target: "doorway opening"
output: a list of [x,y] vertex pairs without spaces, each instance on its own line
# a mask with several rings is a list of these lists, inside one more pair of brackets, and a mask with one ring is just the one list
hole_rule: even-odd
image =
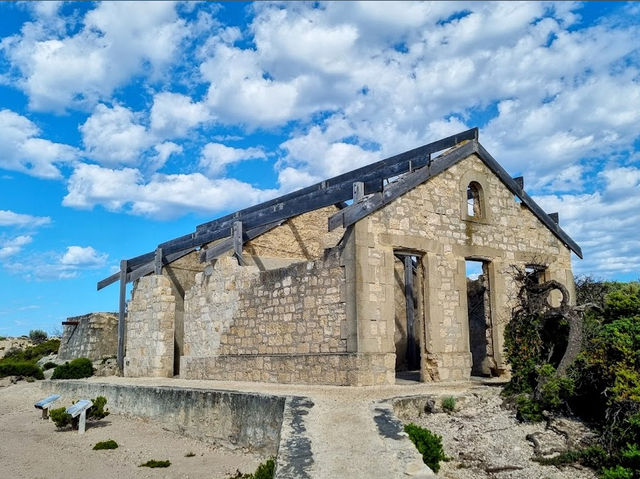
[[420,340],[422,328],[422,318],[421,303],[422,279],[420,261],[418,256],[411,253],[395,252],[394,272],[395,282],[394,300],[395,304],[395,326],[394,337],[396,356],[396,378],[420,381]]
[[469,327],[469,345],[472,358],[471,376],[491,376],[495,369],[495,362],[493,356],[492,328],[490,298],[490,287],[488,269],[489,261],[466,259],[467,308]]

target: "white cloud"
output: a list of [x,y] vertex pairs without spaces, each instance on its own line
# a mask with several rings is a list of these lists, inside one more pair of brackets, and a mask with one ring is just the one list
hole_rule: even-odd
[[0,210],[0,226],[31,227],[37,227],[49,224],[51,223],[51,218],[18,213],[8,210]]
[[5,259],[9,257],[17,254],[21,251],[24,246],[32,242],[32,237],[29,235],[21,235],[4,241],[0,239],[0,259]]
[[164,92],[155,95],[153,104],[150,115],[151,129],[157,134],[166,138],[179,137],[185,136],[189,130],[210,119],[210,114],[206,107],[200,103],[193,102],[190,97],[180,94],[168,92]]
[[[82,20],[83,28],[72,36],[51,35],[46,18],[25,24],[20,34],[5,38],[0,44],[0,49],[18,72],[14,82],[29,96],[29,104],[32,109],[61,112],[70,107],[89,108],[98,101],[108,99],[116,88],[124,84],[134,75],[144,73],[161,74],[173,61],[181,43],[189,33],[184,20],[178,18],[173,2],[104,2],[88,12]],[[49,11],[50,18],[55,12]]]
[[78,166],[70,178],[67,186],[68,192],[62,201],[65,206],[88,209],[100,204],[112,211],[123,211],[136,215],[147,216],[158,219],[172,218],[190,212],[216,213],[225,210],[238,209],[245,206],[263,201],[276,195],[276,190],[261,190],[234,179],[210,179],[199,173],[189,174],[155,174],[146,182],[138,170],[128,168],[121,170],[108,169],[95,165],[82,164]]
[[167,141],[160,144],[153,146],[157,154],[153,160],[153,164],[152,167],[154,171],[162,168],[169,159],[171,155],[175,154],[179,154],[183,152],[183,148],[179,145],[169,141]]
[[59,178],[61,174],[58,166],[73,161],[77,155],[77,151],[70,146],[54,142],[38,137],[40,130],[31,120],[8,109],[2,109],[0,113],[0,164],[0,168],[16,171],[42,178]]
[[225,167],[231,164],[254,159],[265,159],[266,156],[262,149],[254,147],[245,149],[230,147],[220,143],[207,143],[203,148],[201,157],[199,162],[199,166],[204,169],[207,174],[213,177],[218,176],[225,171]]
[[143,151],[150,147],[154,140],[143,125],[138,122],[133,112],[127,108],[117,105],[110,108],[103,104],[98,104],[93,113],[80,128],[87,154],[93,159],[105,165],[138,165],[141,161],[141,155]]
[[107,253],[99,253],[91,246],[86,247],[76,246],[68,246],[66,251],[60,260],[60,264],[64,266],[83,268],[95,268],[104,266],[108,257]]

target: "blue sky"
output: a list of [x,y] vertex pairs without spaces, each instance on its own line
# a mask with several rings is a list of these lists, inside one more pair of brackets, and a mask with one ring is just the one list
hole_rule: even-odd
[[480,127],[480,141],[513,176],[524,175],[526,189],[548,212],[559,211],[562,226],[583,248],[585,260],[574,257],[574,272],[619,280],[639,279],[640,263],[640,4],[619,2],[391,3],[124,3],[1,2],[0,25],[0,335],[24,334],[37,327],[53,333],[67,316],[117,309],[117,286],[96,292],[96,282],[115,271],[120,260],[153,250],[158,243],[192,231],[200,222],[474,126]]

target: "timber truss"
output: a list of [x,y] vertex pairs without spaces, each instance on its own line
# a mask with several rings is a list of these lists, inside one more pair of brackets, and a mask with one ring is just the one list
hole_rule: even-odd
[[[474,128],[331,178],[316,184],[202,224],[196,227],[194,232],[159,244],[155,250],[129,259],[122,260],[119,272],[97,283],[98,290],[120,280],[120,308],[118,362],[121,370],[124,332],[124,317],[126,284],[151,273],[160,274],[164,266],[194,251],[199,251],[201,262],[208,262],[231,250],[242,264],[242,245],[278,226],[293,217],[328,206],[335,205],[342,209],[329,218],[328,228],[348,227],[472,154],[476,154],[520,201],[557,237],[578,256],[582,258],[581,248],[559,227],[557,213],[546,214],[524,190],[522,177],[512,178],[485,149],[478,141],[478,129]],[[207,248],[202,247],[210,243],[214,243]]]

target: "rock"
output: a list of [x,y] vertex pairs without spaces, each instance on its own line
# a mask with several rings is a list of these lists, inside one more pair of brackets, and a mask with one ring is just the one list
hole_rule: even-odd
[[588,429],[581,421],[574,419],[563,417],[554,417],[552,416],[547,418],[547,428],[564,438],[568,449],[575,449],[587,447],[593,444],[597,438],[596,434]]
[[43,368],[46,363],[51,362],[55,363],[57,365],[64,364],[64,361],[58,360],[57,354],[50,354],[50,355],[42,357],[41,359],[37,361],[36,365],[40,367],[41,368]]
[[527,435],[526,439],[532,443],[534,447],[534,452],[536,456],[547,457],[555,455],[569,450],[565,437],[562,436],[550,430],[545,430],[532,433]]
[[93,362],[94,372],[94,376],[112,376],[116,375],[117,371],[117,360],[111,357],[109,358],[104,358]]

